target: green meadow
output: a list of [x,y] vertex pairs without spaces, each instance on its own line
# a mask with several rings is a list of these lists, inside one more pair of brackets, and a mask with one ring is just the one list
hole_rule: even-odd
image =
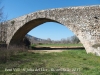
[[60,52],[44,53],[46,52],[38,53],[25,51],[21,52],[18,52],[17,54],[10,56],[8,60],[6,62],[2,62],[1,60],[0,65],[0,75],[100,75],[100,57],[98,56],[96,56],[92,54],[87,54],[85,50],[84,49],[80,50],[82,49],[78,50],[67,50]]

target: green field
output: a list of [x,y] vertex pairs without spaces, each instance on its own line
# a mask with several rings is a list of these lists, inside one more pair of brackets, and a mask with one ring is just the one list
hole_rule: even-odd
[[86,54],[86,51],[84,50],[68,50],[61,52],[45,53],[41,52],[43,53],[38,53],[30,52],[24,51],[26,52],[21,52],[16,55],[11,56],[7,62],[5,63],[0,63],[0,75],[100,75],[100,57],[98,56],[97,56],[90,54]]
[[[39,46],[43,46],[44,47],[49,46],[52,47],[50,46],[54,47],[52,46],[58,47],[58,46],[62,47],[66,47],[79,46],[84,46],[81,44],[43,44],[41,45],[36,45]],[[33,45],[34,47],[34,44]]]

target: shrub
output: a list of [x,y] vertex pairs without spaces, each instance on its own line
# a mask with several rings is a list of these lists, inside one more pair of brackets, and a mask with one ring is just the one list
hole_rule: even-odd
[[0,63],[5,63],[9,60],[11,56],[16,55],[20,52],[26,51],[26,49],[21,47],[15,46],[10,46],[8,49],[3,47],[0,48]]

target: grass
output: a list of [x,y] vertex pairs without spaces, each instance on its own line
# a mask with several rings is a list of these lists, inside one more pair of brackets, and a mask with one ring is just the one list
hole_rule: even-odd
[[100,57],[98,56],[97,56],[90,54],[86,54],[86,51],[84,50],[67,50],[62,52],[56,53],[58,52],[49,53],[45,53],[41,52],[43,53],[26,52],[21,52],[16,55],[14,55],[11,57],[9,59],[6,63],[1,63],[0,66],[0,75],[100,75]]
[[53,46],[51,47],[56,46],[58,47],[59,46],[66,46],[64,47],[68,46],[66,47],[77,46],[83,46],[83,45],[79,43],[80,44],[48,44],[36,45],[39,46]]

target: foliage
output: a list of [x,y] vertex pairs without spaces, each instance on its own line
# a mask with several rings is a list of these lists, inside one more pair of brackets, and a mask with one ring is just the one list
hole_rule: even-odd
[[14,25],[15,21],[13,21],[15,20],[11,21],[11,24]]

